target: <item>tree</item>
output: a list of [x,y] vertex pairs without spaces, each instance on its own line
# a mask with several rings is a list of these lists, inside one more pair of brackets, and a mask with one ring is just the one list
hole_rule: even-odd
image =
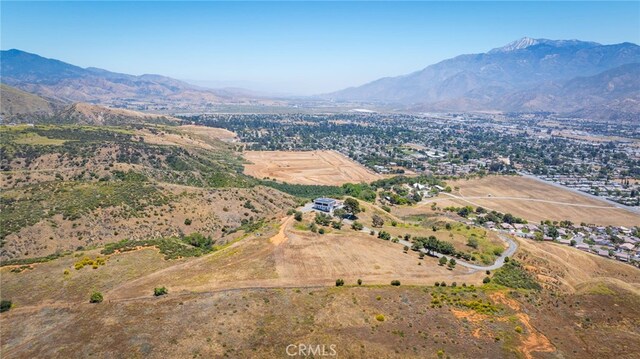
[[439,261],[439,265],[443,266],[444,265],[447,263],[448,259],[444,256],[443,256],[441,257],[440,257]]
[[544,236],[542,232],[538,231],[537,230],[534,234],[534,239],[537,241],[542,241],[544,238]]
[[334,210],[333,214],[335,217],[342,218],[346,216],[347,215],[347,211],[343,208],[339,208],[335,210]]
[[447,264],[450,269],[451,269],[455,268],[456,262],[457,261],[453,258],[451,258],[448,263],[449,264]]
[[345,285],[344,284],[344,280],[342,279],[337,279],[336,281],[336,285],[337,287]]
[[103,295],[99,292],[93,292],[91,295],[90,299],[90,303],[99,303],[103,301]]
[[362,281],[363,283],[362,279],[358,279],[357,282],[358,285],[362,285]]
[[186,220],[185,218],[184,224],[186,225],[190,225],[192,224],[192,220],[188,218]]
[[392,280],[391,283],[392,286],[400,286],[401,284],[399,280]]
[[475,249],[477,249],[479,245],[478,239],[474,236],[473,236],[469,238],[467,242],[467,246],[471,247]]
[[302,221],[303,217],[303,216],[302,212],[298,211],[296,211],[294,215],[295,220],[298,221]]
[[577,242],[576,241],[572,239],[570,242],[570,246],[576,246]]
[[331,221],[332,228],[337,229],[341,229],[343,224],[342,225],[342,221],[333,221],[332,223]]
[[384,224],[384,219],[380,216],[376,214],[375,213],[372,217],[372,226],[375,227],[382,227]]
[[327,226],[331,223],[331,216],[328,215],[323,213],[317,212],[315,218],[315,223],[320,225]]
[[319,228],[318,233],[321,234],[325,234],[325,229],[323,228]]
[[483,283],[486,284],[490,283],[491,280],[488,276],[483,279]]
[[347,213],[352,213],[350,214],[355,215],[361,212],[360,205],[359,207],[359,202],[355,199],[351,198],[347,198],[344,203],[344,208]]
[[13,303],[9,300],[1,300],[0,303],[0,312],[4,312],[9,310],[11,308],[12,304]]
[[160,296],[168,294],[168,290],[167,288],[163,286],[164,287],[158,287],[154,288],[154,296]]
[[362,230],[364,227],[360,222],[354,221],[351,226],[352,229],[358,231]]
[[409,247],[405,245],[403,250],[404,250],[405,253],[407,253],[409,249]]
[[390,240],[391,238],[391,234],[385,231],[380,231],[378,234],[378,238],[385,240]]

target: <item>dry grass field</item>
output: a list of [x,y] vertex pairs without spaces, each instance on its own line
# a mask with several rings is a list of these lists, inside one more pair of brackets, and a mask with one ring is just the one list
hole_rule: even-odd
[[617,208],[610,203],[591,198],[572,191],[566,190],[528,178],[512,176],[491,176],[480,179],[449,181],[448,186],[460,188],[449,195],[442,193],[436,198],[428,201],[424,206],[430,206],[435,200],[439,207],[473,205],[512,214],[534,222],[542,220],[570,220],[575,223],[592,223],[602,225],[620,225],[631,226],[640,224],[640,215],[623,209]]
[[245,173],[261,179],[267,177],[294,184],[317,185],[339,185],[349,182],[369,182],[383,178],[381,176],[372,172],[335,151],[246,151],[243,156],[252,163],[245,166]]
[[[174,266],[138,279],[109,293],[109,297],[121,299],[142,296],[153,286],[165,285],[177,291],[199,292],[235,288],[317,286],[332,286],[337,278],[343,278],[347,284],[353,285],[361,278],[365,284],[384,285],[395,279],[401,280],[403,284],[430,285],[437,281],[481,284],[483,273],[471,273],[465,268],[460,266],[452,271],[437,265],[437,260],[429,257],[420,260],[415,252],[404,253],[401,245],[378,239],[365,233],[354,231],[347,226],[340,230],[329,230],[323,235],[299,228],[298,222],[289,217],[279,226],[266,227],[260,234],[240,241],[223,251]],[[305,225],[313,220],[313,214],[306,214],[304,220]],[[221,271],[210,270],[213,268],[225,268]]]
[[[403,254],[400,246],[343,228],[321,236],[298,228],[289,216],[280,225],[276,222],[220,251],[198,258],[165,261],[153,248],[110,255],[104,267],[73,270],[73,263],[80,257],[69,256],[16,273],[7,267],[0,269],[3,298],[12,297],[14,308],[0,315],[0,340],[3,358],[106,356],[125,357],[245,357],[272,358],[285,357],[287,344],[334,344],[339,357],[435,358],[440,357],[604,358],[632,358],[640,356],[637,307],[640,303],[640,275],[636,268],[549,243],[520,242],[522,249],[515,257],[535,272],[546,288],[539,293],[489,287],[463,288],[459,283],[477,283],[461,269],[449,271],[425,259],[421,266],[413,253]],[[466,307],[461,303],[480,302],[496,311],[487,313]],[[104,293],[104,303],[88,304],[88,296],[94,289]],[[432,286],[434,280],[458,281],[458,288]],[[153,287],[169,287],[167,296],[153,297]],[[346,287],[334,288],[335,277],[345,278]],[[389,279],[400,279],[402,287],[387,286]],[[363,287],[355,284],[356,278],[364,279]],[[81,254],[95,256],[97,250]]]

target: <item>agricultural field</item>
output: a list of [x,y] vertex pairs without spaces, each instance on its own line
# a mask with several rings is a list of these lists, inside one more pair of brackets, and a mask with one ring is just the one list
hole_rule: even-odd
[[244,151],[244,158],[251,163],[245,165],[245,173],[260,179],[269,178],[294,184],[313,185],[340,185],[347,183],[371,182],[383,178],[378,175],[335,151],[321,151]]
[[528,178],[516,176],[490,176],[478,179],[450,181],[446,183],[455,190],[450,194],[442,193],[437,197],[425,201],[424,206],[429,206],[436,201],[439,207],[471,205],[514,215],[536,223],[542,220],[569,220],[575,223],[591,223],[601,225],[635,226],[640,222],[640,214],[619,208],[610,203],[591,198],[576,192],[560,188]]

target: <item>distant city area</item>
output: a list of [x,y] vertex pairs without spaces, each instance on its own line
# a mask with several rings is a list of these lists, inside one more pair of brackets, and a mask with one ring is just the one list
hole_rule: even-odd
[[195,123],[224,128],[236,132],[247,150],[285,150],[289,151],[336,150],[379,174],[429,174],[453,177],[483,176],[489,174],[524,174],[610,200],[623,205],[640,207],[640,130],[637,126],[620,124],[613,126],[597,121],[568,121],[546,113],[520,114],[384,114],[359,112],[342,114],[220,114],[189,116],[183,118]]

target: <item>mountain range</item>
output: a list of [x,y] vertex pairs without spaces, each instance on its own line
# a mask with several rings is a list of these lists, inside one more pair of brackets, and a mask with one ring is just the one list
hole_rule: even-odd
[[615,112],[617,104],[625,103],[622,112],[640,113],[640,46],[630,43],[610,45],[574,40],[555,40],[524,38],[485,53],[462,55],[434,64],[416,72],[401,76],[382,78],[366,84],[323,95],[322,98],[339,101],[379,103],[423,111],[463,111],[484,110],[578,112],[594,106],[604,106]]
[[637,119],[640,115],[640,46],[630,43],[607,45],[586,41],[524,38],[480,54],[459,55],[406,75],[382,78],[363,85],[309,98],[273,99],[243,89],[208,89],[160,75],[128,75],[91,67],[84,68],[15,49],[0,52],[0,81],[15,88],[3,87],[3,92],[13,96],[13,110],[7,110],[8,102],[3,100],[3,115],[10,114],[20,107],[20,101],[15,99],[19,91],[37,95],[49,104],[26,97],[26,102],[33,104],[36,112],[80,102],[145,111],[168,112],[192,112],[205,111],[221,104],[245,104],[266,106],[295,104],[300,101],[323,103],[373,104],[378,108],[391,108],[406,111],[520,111],[524,112],[541,111],[555,112],[572,116],[611,119]]
[[174,109],[182,107],[201,108],[211,105],[226,103],[243,103],[259,101],[259,97],[241,89],[210,89],[197,86],[165,76],[148,74],[138,76],[119,73],[93,67],[83,68],[54,59],[45,58],[41,56],[15,49],[1,51],[0,75],[2,83],[39,96],[64,103],[85,102],[116,106],[131,107],[137,105],[141,110]]

